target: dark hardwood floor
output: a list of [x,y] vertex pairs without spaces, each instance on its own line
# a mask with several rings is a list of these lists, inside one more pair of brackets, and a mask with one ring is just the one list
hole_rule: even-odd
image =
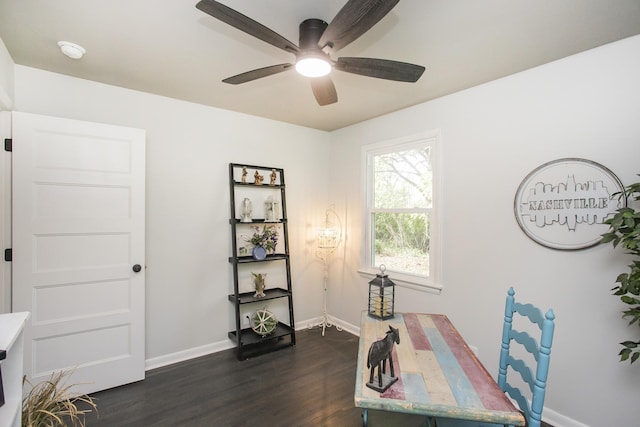
[[[86,426],[146,427],[151,426],[198,426],[234,427],[255,426],[282,427],[313,426],[342,427],[362,425],[361,410],[355,407],[353,401],[358,340],[356,336],[330,328],[322,338],[320,329],[306,330],[296,332],[297,346],[244,361],[237,361],[233,349],[149,371],[144,381],[93,394],[99,410],[86,416]],[[424,417],[376,411],[369,411],[369,427],[403,427],[424,426]]]

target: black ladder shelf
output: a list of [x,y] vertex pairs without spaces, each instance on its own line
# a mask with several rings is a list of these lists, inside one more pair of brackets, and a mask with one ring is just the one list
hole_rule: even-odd
[[[280,168],[230,163],[229,168],[230,200],[230,216],[232,255],[228,258],[233,270],[233,293],[228,295],[229,301],[234,304],[235,314],[235,329],[227,334],[236,344],[238,360],[242,360],[290,347],[295,345],[295,335],[288,234],[288,227],[286,206],[284,170]],[[239,252],[243,232],[252,234],[251,227],[262,227],[266,225],[276,225],[281,231],[275,253],[267,254],[264,259],[256,259],[249,254]],[[275,330],[266,336],[261,336],[250,327],[243,327],[243,321],[247,312],[268,306],[270,302],[276,302],[282,300],[286,301],[289,321],[279,318]],[[248,277],[247,272],[263,263],[276,264],[283,269],[286,283],[279,287],[270,287],[268,282],[263,297],[255,297],[255,291],[241,292],[240,288],[248,286],[239,279]],[[243,195],[251,194],[255,198],[255,194],[268,194],[275,198],[281,208],[281,214],[276,218],[252,218],[250,223],[241,220],[241,205],[237,203],[243,201]],[[255,185],[254,174],[259,174],[267,180],[259,185]],[[252,204],[258,201],[266,201],[264,200],[252,200]],[[246,173],[243,181],[243,169]],[[275,182],[271,182],[272,175]]]

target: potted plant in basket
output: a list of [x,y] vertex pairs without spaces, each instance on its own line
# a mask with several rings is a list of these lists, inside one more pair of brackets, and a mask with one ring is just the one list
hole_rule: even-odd
[[[629,325],[634,325],[640,326],[640,211],[628,206],[617,210],[616,214],[604,222],[610,226],[609,231],[602,235],[601,243],[612,243],[614,248],[620,245],[635,257],[629,266],[629,271],[618,275],[616,281],[618,285],[613,288],[614,294],[620,298],[622,302],[627,305],[627,309],[623,311],[623,318],[629,319]],[[627,340],[621,343],[622,349],[619,353],[620,361],[630,360],[630,364],[640,358],[640,341]],[[623,193],[618,193],[619,197],[631,198],[637,203],[640,199],[640,182],[628,186]]]

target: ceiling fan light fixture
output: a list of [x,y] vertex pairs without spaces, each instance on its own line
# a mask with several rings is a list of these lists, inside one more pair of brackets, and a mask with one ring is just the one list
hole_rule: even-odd
[[295,65],[297,72],[304,76],[309,77],[321,77],[326,75],[330,73],[332,66],[327,60],[320,57],[314,56],[305,56],[298,59]]

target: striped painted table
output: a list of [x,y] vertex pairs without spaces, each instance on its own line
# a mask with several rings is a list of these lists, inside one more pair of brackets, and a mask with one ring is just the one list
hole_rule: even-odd
[[[502,391],[445,315],[409,313],[396,313],[395,318],[382,321],[369,317],[366,311],[362,312],[355,393],[355,406],[362,408],[366,426],[367,409],[373,409],[425,415],[429,417],[443,417],[473,420],[517,426],[525,426],[525,419]],[[398,329],[400,334],[400,344],[394,344],[393,357],[395,371],[398,381],[382,394],[365,386],[370,377],[367,366],[367,355],[371,343],[385,336],[389,324]]]

